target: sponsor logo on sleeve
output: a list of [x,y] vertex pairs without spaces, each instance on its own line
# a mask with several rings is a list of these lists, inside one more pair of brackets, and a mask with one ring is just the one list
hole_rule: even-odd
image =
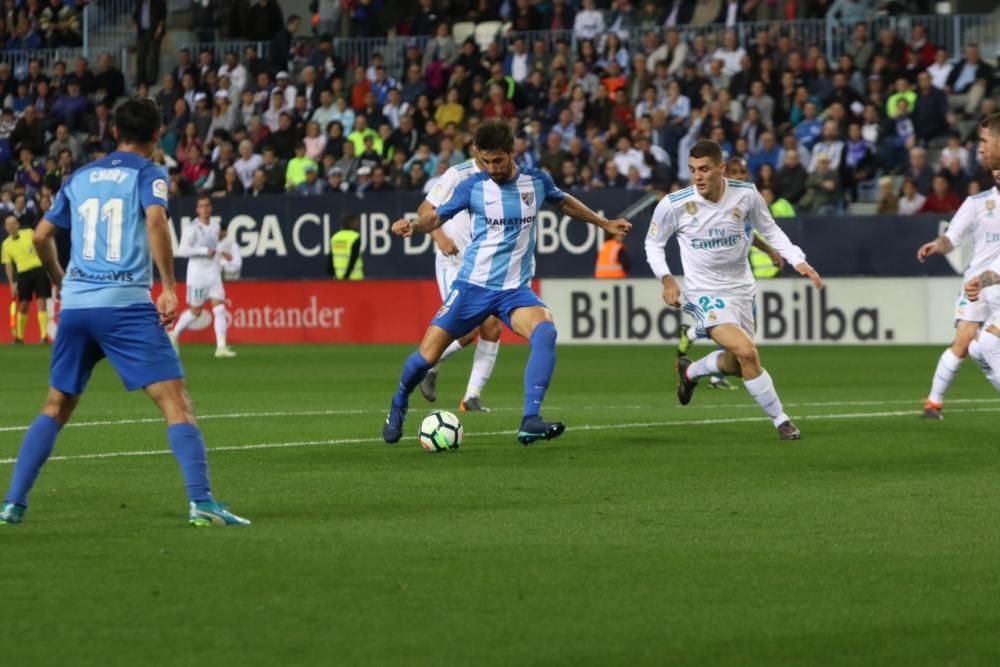
[[168,190],[166,181],[163,179],[156,179],[152,184],[152,192],[154,197],[160,199],[167,200],[168,196]]

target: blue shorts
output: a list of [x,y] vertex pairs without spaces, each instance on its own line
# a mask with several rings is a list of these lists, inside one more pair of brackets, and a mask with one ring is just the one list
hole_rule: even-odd
[[457,339],[474,330],[491,315],[496,315],[511,329],[510,315],[515,309],[527,307],[546,307],[543,301],[530,288],[524,288],[501,290],[491,290],[462,281],[455,281],[449,294],[431,324],[444,330]]
[[184,377],[179,358],[160,322],[155,306],[151,303],[123,307],[110,307],[61,310],[50,370],[50,386],[66,394],[77,395],[82,393],[96,364],[107,356],[129,392],[155,383]]

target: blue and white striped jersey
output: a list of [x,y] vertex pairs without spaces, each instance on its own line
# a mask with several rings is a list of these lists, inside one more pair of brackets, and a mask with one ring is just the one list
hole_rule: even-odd
[[153,205],[167,206],[168,178],[163,168],[136,154],[125,152],[113,152],[106,157],[76,170],[60,190],[44,218],[53,224],[71,231],[71,257],[62,288],[62,309],[120,307],[150,302],[152,267],[144,210]]
[[485,171],[463,180],[456,188],[450,200],[436,210],[440,218],[446,221],[461,211],[468,210],[472,213],[471,241],[466,251],[463,265],[456,280],[495,290],[515,289],[529,287],[534,274],[535,264],[534,254],[537,216],[543,201],[559,203],[567,196],[557,188],[548,173],[536,170],[522,170],[510,181],[500,184],[492,180]]

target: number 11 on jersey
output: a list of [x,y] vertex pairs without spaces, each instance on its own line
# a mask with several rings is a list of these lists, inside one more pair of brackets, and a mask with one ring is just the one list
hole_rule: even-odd
[[102,207],[99,198],[89,198],[79,205],[77,210],[84,222],[83,246],[82,257],[86,260],[95,260],[98,225],[101,220],[107,224],[106,245],[107,249],[106,256],[107,261],[116,262],[121,260],[122,232],[124,217],[124,201],[120,198],[109,199]]

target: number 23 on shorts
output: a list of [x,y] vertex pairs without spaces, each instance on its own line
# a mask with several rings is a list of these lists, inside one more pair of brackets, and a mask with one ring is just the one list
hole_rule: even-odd
[[725,308],[725,302],[720,298],[715,298],[707,296],[701,296],[698,301],[700,307],[703,312],[708,312],[712,310]]

